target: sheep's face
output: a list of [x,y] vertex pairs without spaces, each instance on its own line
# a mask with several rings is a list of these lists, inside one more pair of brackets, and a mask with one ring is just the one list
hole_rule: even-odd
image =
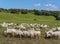
[[50,32],[46,32],[45,35],[47,37],[51,37],[51,33]]

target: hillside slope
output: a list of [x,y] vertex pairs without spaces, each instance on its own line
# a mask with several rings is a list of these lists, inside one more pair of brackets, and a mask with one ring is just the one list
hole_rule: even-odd
[[41,23],[46,24],[53,25],[51,24],[55,25],[55,23],[60,24],[60,21],[56,21],[54,17],[52,16],[37,16],[30,13],[28,14],[17,14],[5,13],[0,13],[0,22],[8,22],[21,23],[38,23],[43,24]]

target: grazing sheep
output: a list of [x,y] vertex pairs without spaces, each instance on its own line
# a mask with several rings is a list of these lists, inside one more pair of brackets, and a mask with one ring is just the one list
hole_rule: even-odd
[[39,31],[34,31],[34,35],[36,38],[40,38],[41,34],[41,32]]
[[29,30],[31,38],[37,37],[35,38],[40,38],[41,32],[39,31],[37,31],[33,29]]
[[35,28],[40,28],[40,24],[35,23],[34,25],[33,23],[34,27]]
[[16,34],[16,29],[12,29],[6,28],[8,29],[4,31],[4,34],[9,35],[14,37]]
[[29,35],[31,34],[27,31],[23,31],[24,38],[25,37],[31,36]]
[[45,24],[44,26],[43,24],[39,27],[43,29],[47,29],[49,26]]
[[41,26],[40,24],[40,28],[44,28],[44,27],[43,23]]
[[29,27],[34,28],[34,25],[32,24],[29,25],[31,26]]
[[47,35],[44,37],[51,38],[59,38],[60,40],[60,31],[55,31],[49,30],[51,31],[47,31],[45,35]]
[[19,28],[19,30],[16,30],[17,37],[18,36],[21,38],[23,34],[23,30],[22,32]]
[[45,29],[49,27],[49,26],[45,24],[44,27]]
[[54,37],[52,38],[56,38],[60,39],[60,31],[55,31],[57,32],[50,32],[50,34]]
[[8,27],[8,24],[5,22],[4,22],[0,25],[3,27]]
[[8,25],[14,25],[14,23],[8,23]]
[[59,31],[60,31],[60,27],[55,28]]
[[19,25],[20,29],[25,30],[25,27],[23,25]]
[[53,31],[56,31],[56,28],[52,28]]
[[51,38],[52,36],[50,33],[54,31],[50,30],[46,32],[45,30],[45,38]]
[[33,31],[29,31],[30,37],[33,38],[34,38],[34,32]]

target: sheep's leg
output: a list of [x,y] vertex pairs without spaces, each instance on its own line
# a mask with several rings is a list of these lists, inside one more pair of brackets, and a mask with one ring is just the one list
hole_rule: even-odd
[[40,35],[38,35],[38,39],[40,39]]
[[58,36],[58,39],[60,39],[60,36]]
[[39,40],[40,38],[40,33],[38,36]]
[[14,39],[14,37],[15,33],[13,31],[12,35]]
[[32,40],[32,35],[31,38]]
[[20,34],[20,38],[21,40],[21,36]]
[[26,37],[26,34],[23,34],[24,37]]
[[25,39],[27,35],[25,33]]
[[38,37],[38,35],[36,35],[36,40]]
[[31,35],[31,39],[34,38],[34,35]]
[[40,39],[40,35],[38,33],[36,37],[38,39]]
[[31,34],[30,33],[30,38],[32,38]]

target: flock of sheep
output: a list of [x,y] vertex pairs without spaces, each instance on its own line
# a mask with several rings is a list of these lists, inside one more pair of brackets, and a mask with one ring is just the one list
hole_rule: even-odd
[[44,30],[48,30],[49,31],[45,31],[45,38],[60,38],[60,27],[53,28],[49,29],[49,25],[43,24],[37,24],[39,23],[31,24],[23,23],[19,24],[13,23],[8,23],[4,22],[0,24],[1,27],[5,27],[7,29],[5,30],[4,31],[4,35],[7,36],[9,35],[11,37],[20,37],[20,38],[24,37],[29,38],[27,37],[32,38],[40,38],[42,33],[41,30],[46,29]]

